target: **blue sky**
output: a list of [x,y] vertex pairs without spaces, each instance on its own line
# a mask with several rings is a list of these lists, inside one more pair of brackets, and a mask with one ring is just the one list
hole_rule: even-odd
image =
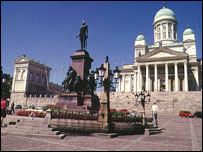
[[[44,1],[40,2],[28,1],[5,1],[1,3],[1,64],[3,68],[3,72],[13,75],[14,65],[13,61],[20,56],[25,54],[29,58],[44,64],[52,68],[50,81],[61,84],[65,77],[65,73],[61,73],[63,69],[67,71],[71,61],[69,56],[73,55],[76,50],[80,49],[80,41],[76,36],[78,33],[83,20],[85,20],[89,29],[89,36],[87,40],[87,50],[93,59],[92,68],[94,71],[96,67],[98,67],[105,61],[105,57],[109,56],[110,65],[113,70],[117,64],[120,68],[124,64],[133,64],[134,58],[134,41],[141,31],[142,32],[149,46],[153,44],[153,28],[152,26],[155,14],[163,7],[162,1],[91,1],[87,2],[73,1]],[[195,33],[197,49],[197,54],[198,58],[202,58],[202,1],[166,1],[166,7],[171,9],[175,14],[178,21],[178,41],[182,42],[182,35],[188,24]]]

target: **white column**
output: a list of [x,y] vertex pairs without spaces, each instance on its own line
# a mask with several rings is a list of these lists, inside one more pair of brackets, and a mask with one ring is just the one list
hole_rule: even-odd
[[193,72],[195,80],[196,84],[195,82],[196,87],[196,91],[200,90],[199,89],[199,76],[198,67],[195,67]]
[[184,83],[185,89],[185,91],[188,91],[188,77],[187,66],[187,62],[184,62],[184,81],[185,85]]
[[137,92],[137,76],[135,70],[134,73],[134,90],[132,91]]
[[138,65],[138,70],[137,83],[137,91],[141,91],[140,86],[141,82],[139,81],[141,81],[140,76],[140,65]]
[[151,78],[150,71],[150,67],[149,70],[149,80],[148,78],[149,83],[147,84],[149,84],[148,89],[149,87],[149,91],[151,91],[151,81],[150,76]]
[[14,90],[15,86],[15,82],[16,78],[17,68],[15,66],[14,71],[12,83],[12,92],[16,91]]
[[146,91],[149,91],[149,65],[146,65]]
[[121,92],[125,92],[125,75],[122,76],[122,81]]
[[178,86],[178,68],[177,63],[174,63],[175,69],[175,91],[179,91]]
[[133,91],[132,90],[132,86],[131,84],[132,80],[132,77],[130,73],[129,78],[129,92]]
[[154,67],[154,76],[155,74],[154,78],[155,80],[154,91],[157,91],[158,87],[157,86],[157,78],[158,80],[157,73],[157,64],[155,64]]
[[169,91],[168,88],[168,63],[166,63],[165,66],[165,91]]

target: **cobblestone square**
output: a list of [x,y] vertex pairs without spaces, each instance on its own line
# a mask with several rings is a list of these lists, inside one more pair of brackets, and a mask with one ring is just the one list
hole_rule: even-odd
[[94,137],[86,135],[68,135],[63,139],[38,138],[34,138],[11,135],[1,135],[1,151],[202,151],[202,119],[196,118],[184,118],[173,117],[169,118],[159,118],[159,127],[164,128],[164,132],[160,134],[150,135],[147,134],[143,135],[121,135],[115,138],[106,139],[99,137]]

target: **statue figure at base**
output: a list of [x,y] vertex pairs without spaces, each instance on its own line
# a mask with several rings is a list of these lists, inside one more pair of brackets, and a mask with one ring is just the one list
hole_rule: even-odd
[[88,27],[86,24],[85,26],[86,22],[84,21],[82,22],[83,24],[80,28],[80,33],[78,33],[77,37],[81,36],[80,37],[81,45],[81,50],[85,50],[87,46],[86,41],[88,37]]
[[64,84],[64,90],[66,93],[67,89],[69,92],[75,91],[73,89],[73,84],[75,80],[77,75],[76,71],[71,67],[73,66],[70,66],[68,72],[65,74],[67,74],[65,79],[62,83],[63,86]]

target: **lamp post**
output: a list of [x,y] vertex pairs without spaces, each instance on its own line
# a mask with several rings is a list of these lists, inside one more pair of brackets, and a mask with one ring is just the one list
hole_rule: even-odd
[[[144,111],[143,114],[143,124],[145,124],[144,117],[145,119],[145,103],[148,103],[146,104],[150,103],[151,95],[150,96],[149,92],[145,95],[143,92],[142,90],[138,96],[137,92],[136,91],[135,98],[135,106],[139,105],[141,102]],[[147,96],[147,101],[145,101],[145,99]],[[140,101],[138,101],[138,98],[140,98]]]
[[100,68],[96,68],[96,72],[95,70],[94,75],[95,80],[99,80],[100,77],[100,87],[102,87],[101,100],[101,104],[100,108],[98,121],[100,122],[100,126],[101,130],[104,130],[110,132],[112,131],[110,113],[110,88],[112,84],[113,77],[113,75],[116,80],[116,83],[119,77],[120,71],[118,68],[118,66],[114,71],[114,76],[112,73],[110,69],[110,65],[108,59],[108,55],[104,64],[102,64]]

